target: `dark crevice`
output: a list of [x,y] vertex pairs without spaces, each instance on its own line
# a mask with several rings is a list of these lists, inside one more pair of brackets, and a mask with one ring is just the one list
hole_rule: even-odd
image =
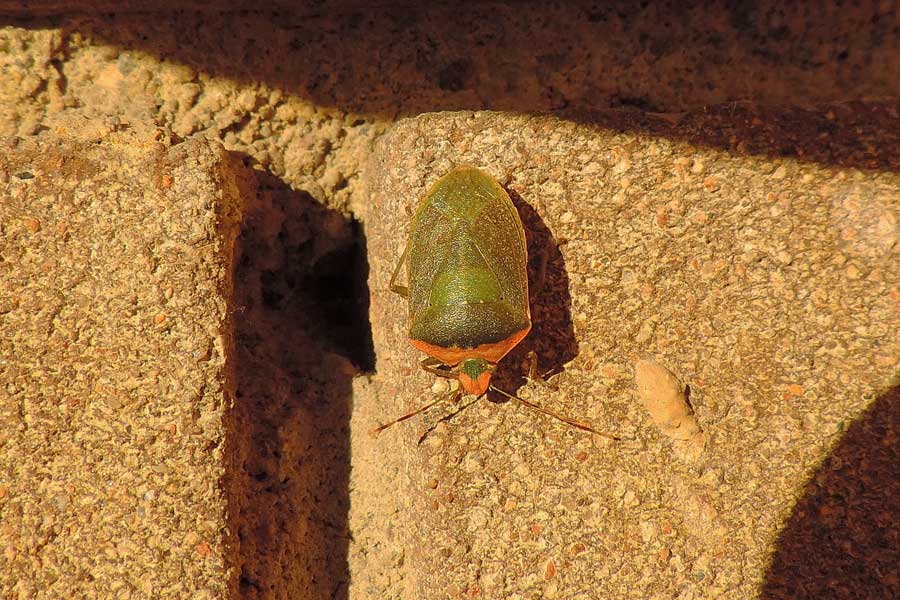
[[362,225],[356,219],[348,221],[350,241],[321,258],[299,283],[309,296],[311,309],[316,313],[310,319],[314,335],[332,348],[337,353],[347,357],[359,371],[370,373],[375,370],[375,356],[369,321],[368,267],[365,236]]
[[240,574],[237,585],[241,598],[258,598],[274,590],[287,597],[347,598],[349,530],[348,526],[350,453],[349,426],[353,376],[374,369],[375,360],[368,316],[368,263],[362,225],[317,202],[306,193],[295,191],[275,177],[260,172],[255,201],[250,201],[236,251],[234,306],[237,391],[233,417],[229,525],[238,540],[232,562]]

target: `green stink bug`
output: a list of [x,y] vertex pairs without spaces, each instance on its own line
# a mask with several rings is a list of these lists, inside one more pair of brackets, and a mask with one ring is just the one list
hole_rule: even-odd
[[[490,380],[500,360],[527,336],[532,327],[528,292],[527,249],[525,231],[517,210],[509,195],[494,178],[476,168],[462,165],[450,171],[433,184],[413,214],[408,242],[392,274],[389,286],[392,291],[408,299],[410,320],[408,335],[412,346],[429,356],[420,363],[423,369],[437,376],[458,380],[463,393],[480,397],[490,389],[533,409],[561,420],[580,429],[612,437],[577,421],[561,416],[492,386]],[[374,429],[374,434],[417,414],[444,400],[457,401],[462,392],[453,390],[415,411]],[[398,285],[397,278],[404,263],[407,267],[407,286]]]

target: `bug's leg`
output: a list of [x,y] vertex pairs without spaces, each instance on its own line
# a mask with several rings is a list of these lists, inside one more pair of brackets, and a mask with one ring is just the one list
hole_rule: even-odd
[[527,380],[534,381],[551,389],[555,390],[559,389],[557,385],[548,379],[552,371],[541,374],[538,371],[537,356],[535,350],[529,350],[528,355],[529,367],[527,376]]
[[420,365],[423,370],[436,376],[451,379],[455,379],[456,375],[453,369],[443,363],[439,360],[434,358],[428,357],[421,361]]
[[407,286],[402,286],[397,284],[396,281],[402,266],[406,261],[408,246],[407,244],[397,264],[394,269],[389,283],[389,287],[391,291],[405,298],[410,294]]
[[549,252],[547,244],[552,242],[547,241],[541,244],[537,257],[537,268],[535,276],[535,282],[533,295],[536,296],[540,295],[543,291],[546,280],[546,273],[549,260]]
[[542,234],[526,227],[528,237],[531,241],[529,247],[533,249],[529,262],[529,266],[530,272],[534,274],[533,280],[533,288],[529,291],[532,298],[539,296],[543,291],[546,280],[547,268],[550,261],[552,248],[551,244],[556,246],[557,248],[565,243],[565,240],[558,242],[552,237],[552,234]]
[[537,356],[535,350],[530,350],[528,354],[529,368],[527,377],[531,380],[535,380],[540,379],[537,370]]

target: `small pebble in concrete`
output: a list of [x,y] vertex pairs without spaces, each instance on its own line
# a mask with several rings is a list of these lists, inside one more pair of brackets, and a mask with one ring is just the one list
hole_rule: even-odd
[[689,440],[702,432],[686,399],[685,387],[671,372],[652,360],[639,360],[635,365],[635,381],[638,393],[647,411],[660,431],[667,436],[676,440]]

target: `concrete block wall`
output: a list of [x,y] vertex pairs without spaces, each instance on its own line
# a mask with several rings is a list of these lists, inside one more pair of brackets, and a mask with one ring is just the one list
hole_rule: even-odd
[[[896,520],[897,330],[897,169],[898,16],[890,1],[828,6],[546,3],[323,3],[0,2],[0,133],[3,137],[0,307],[0,589],[3,596],[312,598],[533,597],[791,597],[825,590],[842,598],[896,592],[889,559],[900,547],[888,524]],[[510,407],[482,401],[443,422],[432,413],[370,439],[370,426],[431,397],[431,385],[403,340],[405,306],[384,289],[407,229],[406,211],[443,170],[463,160],[483,167],[507,184],[538,246],[549,247],[544,290],[534,298],[535,331],[505,363],[499,379],[507,388],[629,438],[616,446]],[[680,445],[657,433],[634,394],[632,364],[652,355],[689,385],[703,443]],[[558,389],[523,383],[523,352],[534,348]]]
[[47,135],[37,139],[4,139],[0,170],[3,182],[2,225],[2,323],[0,417],[3,433],[0,544],[5,549],[1,587],[4,597],[224,597],[237,579],[227,576],[229,549],[225,476],[231,451],[227,447],[235,388],[231,314],[233,245],[240,225],[243,200],[229,155],[198,140],[172,145],[157,130],[136,134],[111,132],[92,143]]
[[[379,369],[371,400],[358,409],[369,422],[385,421],[429,400],[431,376],[414,368],[421,356],[405,342],[406,303],[388,290],[388,281],[405,242],[397,224],[434,180],[455,165],[473,163],[507,184],[526,223],[533,256],[549,243],[552,256],[531,269],[533,332],[504,360],[497,374],[499,387],[623,437],[616,443],[532,413],[498,395],[465,408],[440,406],[412,426],[400,424],[361,451],[379,455],[370,468],[401,484],[405,512],[359,524],[363,528],[394,532],[408,556],[414,597],[719,598],[829,596],[833,576],[851,593],[873,598],[900,592],[891,573],[898,548],[889,523],[898,512],[896,475],[897,369],[900,352],[892,333],[900,329],[897,210],[900,191],[896,143],[875,143],[886,129],[896,131],[897,104],[843,105],[817,111],[728,106],[671,119],[620,112],[599,114],[589,125],[548,117],[479,112],[429,114],[402,121],[381,139],[367,170],[372,195],[366,220],[372,268],[370,279],[372,327]],[[649,356],[690,387],[690,402],[701,431],[685,440],[671,440],[659,431],[635,393],[634,364]],[[524,381],[529,349],[554,376],[552,388]],[[397,492],[396,486],[365,486],[369,506],[384,506]],[[821,460],[834,455],[842,477],[819,489]]]

